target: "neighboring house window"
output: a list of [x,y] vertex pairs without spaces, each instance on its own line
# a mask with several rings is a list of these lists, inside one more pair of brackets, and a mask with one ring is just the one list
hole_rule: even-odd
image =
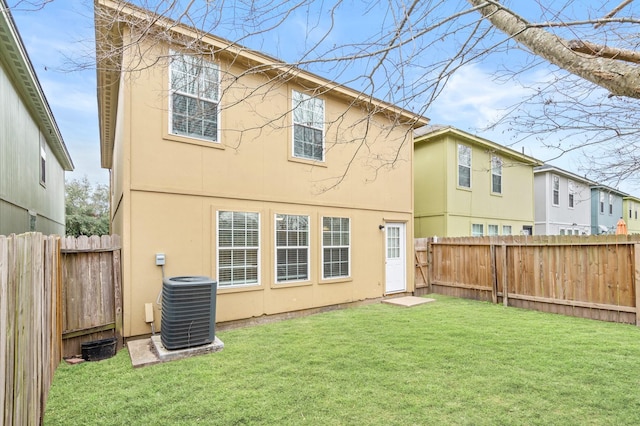
[[569,180],[568,183],[568,204],[569,208],[574,208],[575,198],[575,191],[574,182]]
[[491,164],[492,184],[491,190],[493,193],[502,194],[502,167],[503,163],[501,158],[496,156],[492,156],[491,160]]
[[275,243],[276,247],[276,282],[281,283],[283,282],[309,280],[309,216],[276,214],[275,218],[276,224],[276,239]]
[[611,194],[608,195],[609,207],[609,215],[612,215],[613,213],[613,195]]
[[483,224],[472,224],[472,236],[483,236],[484,234]]
[[629,202],[629,208],[628,213],[629,211],[629,216],[628,216],[630,220],[632,218],[633,204],[632,202]]
[[40,184],[45,185],[46,183],[46,147],[43,139],[41,136],[40,141],[39,172]]
[[605,196],[604,192],[600,191],[599,193],[600,205],[600,213],[604,213],[604,202]]
[[499,226],[497,225],[490,225],[492,224],[488,225],[488,235],[491,236],[495,236],[499,235]]
[[458,186],[467,188],[471,188],[471,170],[472,156],[471,149],[469,146],[458,144]]
[[259,270],[259,214],[250,212],[218,211],[218,256],[217,269],[218,285],[221,287],[258,284]]
[[565,235],[565,229],[561,228],[560,227],[559,234],[560,235]]
[[294,141],[293,146],[293,156],[295,157],[319,161],[324,161],[324,101],[293,90],[293,122],[294,128],[293,137]]
[[503,225],[502,230],[502,234],[505,235],[511,235],[512,233],[512,229],[511,225]]
[[555,207],[559,205],[559,177],[554,175],[552,177],[552,186],[553,184],[552,191],[552,203]]
[[322,239],[323,253],[323,279],[344,277],[348,277],[350,273],[349,267],[350,251],[350,218],[328,217],[323,217]]
[[201,57],[180,54],[172,52],[173,58],[170,65],[171,110],[170,133],[190,137],[218,142],[219,92],[219,70],[217,65]]

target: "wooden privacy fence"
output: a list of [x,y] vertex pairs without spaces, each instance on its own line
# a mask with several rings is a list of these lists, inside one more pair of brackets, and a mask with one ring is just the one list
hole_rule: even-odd
[[0,424],[11,425],[36,424],[42,420],[47,396],[55,370],[61,358],[61,332],[62,326],[61,303],[61,281],[59,263],[59,236],[44,236],[38,232],[20,235],[0,236]]
[[63,312],[63,357],[80,354],[82,343],[107,338],[116,337],[118,351],[122,346],[122,309],[121,286],[120,239],[116,234],[112,236],[72,237],[63,238],[61,248],[63,290],[62,294]]
[[640,295],[636,290],[640,277],[640,236],[533,236],[448,238],[430,239],[415,239],[416,276],[416,293],[430,292],[488,301],[518,307],[602,320],[640,325]]

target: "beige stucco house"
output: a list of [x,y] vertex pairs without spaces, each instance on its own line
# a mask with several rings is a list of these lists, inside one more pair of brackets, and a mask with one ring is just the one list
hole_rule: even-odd
[[541,164],[538,160],[491,141],[449,126],[425,126],[414,133],[415,233],[415,237],[452,237],[532,234],[534,218],[533,167]]
[[[429,120],[383,102],[369,99],[357,92],[209,34],[198,34],[194,29],[157,17],[148,32],[151,13],[108,0],[96,2],[99,101],[102,165],[111,171],[112,232],[122,236],[124,334],[129,337],[151,332],[145,320],[145,303],[154,303],[156,330],[160,325],[157,300],[162,286],[162,270],[154,263],[157,252],[166,255],[165,275],[205,275],[218,280],[217,322],[223,322],[347,303],[413,290],[413,240],[412,129],[425,125]],[[163,41],[147,36],[157,31],[171,36]]]

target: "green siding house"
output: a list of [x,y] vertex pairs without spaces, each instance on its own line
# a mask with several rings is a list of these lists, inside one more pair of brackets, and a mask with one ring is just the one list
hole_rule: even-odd
[[0,0],[0,235],[36,231],[48,234],[65,234],[65,209],[64,172],[73,170],[73,164],[12,18],[5,0]]
[[623,197],[623,217],[626,223],[627,227],[628,234],[640,234],[640,218],[639,214],[640,206],[640,198],[635,197],[630,195]]
[[490,141],[451,127],[425,126],[414,133],[414,222],[415,237],[431,237],[436,236],[451,237],[532,234],[534,219],[533,167],[543,164],[535,159]]

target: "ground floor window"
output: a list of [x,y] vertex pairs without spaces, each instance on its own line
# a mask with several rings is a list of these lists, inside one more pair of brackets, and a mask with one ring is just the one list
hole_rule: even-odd
[[223,287],[242,285],[253,285],[258,284],[259,270],[259,236],[260,232],[259,225],[259,213],[249,212],[218,211],[218,236],[217,240],[218,244],[217,250],[218,254],[217,268],[218,286]]
[[484,236],[484,228],[483,224],[472,224],[472,236]]
[[323,252],[322,256],[323,268],[323,279],[344,277],[348,277],[350,273],[350,219],[337,217],[323,217],[322,222],[322,240]]
[[276,242],[275,240],[276,256],[276,282],[280,283],[294,281],[309,280],[309,216],[295,215],[276,214],[275,218]]
[[512,229],[511,225],[503,225],[502,228],[502,235],[512,235]]
[[488,235],[491,236],[495,236],[499,235],[499,226],[497,225],[490,225],[492,224],[488,225]]

